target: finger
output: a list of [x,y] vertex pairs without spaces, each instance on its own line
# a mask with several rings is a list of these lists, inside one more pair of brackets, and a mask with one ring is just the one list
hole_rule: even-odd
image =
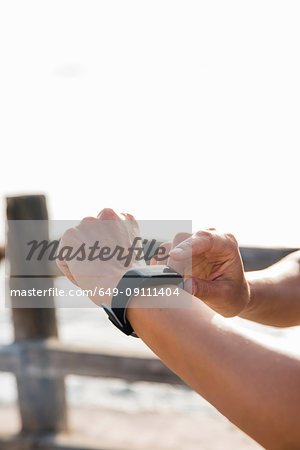
[[155,252],[155,254],[154,258],[156,261],[156,265],[162,265],[167,264],[169,253],[172,247],[172,243],[170,242],[163,242]]
[[98,219],[105,220],[123,220],[123,217],[120,217],[113,209],[109,208],[103,208],[97,216]]
[[173,248],[177,246],[182,242],[186,240],[191,237],[192,237],[192,234],[190,233],[185,232],[181,232],[176,234],[173,240],[172,245]]
[[88,217],[84,217],[82,220],[82,221],[87,220],[97,220],[95,217],[91,216],[86,216]]
[[138,221],[135,218],[132,214],[126,213],[121,213],[121,215],[125,221],[125,224],[127,228],[129,233],[132,237],[133,240],[134,238],[135,237],[140,236],[140,230]]
[[186,291],[200,299],[208,303],[211,299],[219,297],[221,300],[221,296],[219,290],[214,282],[201,279],[193,277],[194,278],[188,278],[185,282],[184,287]]
[[[171,267],[175,270],[182,275],[187,275],[188,271],[189,273],[191,271],[187,270],[187,260],[178,260],[180,261],[171,258],[171,254],[168,260],[167,265]],[[183,232],[179,232],[181,233],[177,233],[173,240],[172,244],[172,248],[175,248],[180,244],[191,237],[192,235],[191,233]]]
[[212,246],[212,233],[208,231],[198,231],[198,232],[182,242],[170,251],[170,258],[178,261],[183,260],[197,254],[203,253],[210,250]]
[[239,314],[245,306],[243,300],[237,301],[233,298],[232,286],[226,281],[209,281],[197,278],[191,278],[185,281],[185,290],[191,293],[196,297],[208,305],[212,309],[225,317],[233,317]]
[[125,218],[134,222],[136,222],[136,220],[134,216],[128,213],[121,213]]

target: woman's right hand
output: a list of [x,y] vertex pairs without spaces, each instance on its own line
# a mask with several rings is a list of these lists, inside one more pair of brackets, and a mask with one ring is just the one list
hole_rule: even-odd
[[247,306],[250,300],[250,290],[245,275],[237,241],[233,235],[229,233],[220,233],[214,229],[197,231],[192,235],[185,233],[181,233],[176,236],[172,243],[166,243],[162,244],[171,253],[167,263],[176,270],[184,274],[185,280],[185,289],[192,294],[204,302],[215,311],[227,318],[240,314]]

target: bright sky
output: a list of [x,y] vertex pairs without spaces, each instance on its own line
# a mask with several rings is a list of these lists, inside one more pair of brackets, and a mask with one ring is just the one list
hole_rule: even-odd
[[105,206],[132,213],[141,219],[192,219],[194,228],[217,226],[235,233],[241,244],[300,246],[299,196],[300,96],[300,1],[266,0],[238,1],[96,0],[4,1],[0,4],[0,142],[2,159],[1,188],[3,194],[47,193],[51,217],[55,219],[75,219],[96,214]]

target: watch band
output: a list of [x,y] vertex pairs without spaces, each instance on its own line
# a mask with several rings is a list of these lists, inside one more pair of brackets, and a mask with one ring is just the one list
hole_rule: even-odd
[[128,270],[117,285],[117,293],[113,296],[112,301],[111,308],[104,304],[101,305],[107,314],[110,321],[125,334],[138,337],[126,317],[126,311],[129,303],[134,294],[134,289],[144,287],[160,286],[168,284],[176,285],[183,288],[183,279],[181,275],[170,267],[162,265],[158,265],[154,266],[148,266],[144,268]]

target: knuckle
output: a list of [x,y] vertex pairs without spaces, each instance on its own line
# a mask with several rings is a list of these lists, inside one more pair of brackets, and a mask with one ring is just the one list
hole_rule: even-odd
[[111,208],[103,208],[102,211],[104,213],[108,213],[109,214],[110,213],[115,214],[115,211]]
[[212,232],[207,230],[200,230],[196,232],[194,236],[194,239],[202,239],[209,240],[210,244],[208,245],[212,246],[213,244],[213,240],[215,235],[216,234]]
[[168,241],[161,243],[158,248],[161,249],[166,249],[168,251],[171,249],[172,245],[172,243]]
[[236,246],[237,244],[238,246],[238,243],[236,237],[231,233],[226,233],[226,235],[225,235],[228,240],[233,244]]
[[113,219],[118,218],[118,216],[116,212],[111,208],[103,208],[99,214],[100,215],[101,213],[101,218],[106,219]]
[[176,234],[173,240],[173,246],[176,246],[184,241],[188,239],[192,236],[191,233],[184,232],[180,232]]
[[81,223],[85,223],[84,222],[86,223],[91,221],[96,220],[96,218],[91,216],[86,216],[88,217],[84,217],[81,221]]
[[195,234],[196,237],[210,237],[212,233],[208,230],[198,230]]
[[126,213],[126,217],[127,216],[129,220],[131,220],[135,222],[136,220],[134,216],[132,214]]
[[190,237],[191,237],[191,233],[184,232],[180,232],[176,234],[174,240],[176,240],[181,241],[186,239]]

